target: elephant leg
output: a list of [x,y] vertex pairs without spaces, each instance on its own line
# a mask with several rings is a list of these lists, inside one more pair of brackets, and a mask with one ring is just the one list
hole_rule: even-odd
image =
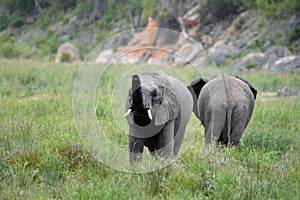
[[158,143],[159,145],[159,151],[158,149],[159,155],[160,155],[164,157],[168,157],[173,156],[174,152],[173,153],[174,145],[174,120],[170,120],[172,121],[167,122],[164,127],[159,134],[160,134]]
[[131,136],[129,136],[129,150],[130,162],[132,163],[136,162],[140,162],[142,158],[142,155],[144,147],[144,141],[143,139]]
[[244,129],[242,126],[238,125],[237,125],[233,127],[231,135],[231,144],[237,147],[240,144],[240,140],[242,136]]
[[231,145],[238,146],[243,133],[248,122],[246,119],[247,113],[247,109],[244,108],[246,107],[240,106],[233,110],[232,118],[232,122],[231,139]]
[[174,136],[174,155],[177,156],[182,143],[182,141],[184,137],[184,135],[188,121],[181,121],[181,115],[180,115],[175,119]]
[[210,122],[207,129],[205,126],[205,144],[207,145],[211,143],[215,144],[219,139],[221,134],[224,127],[225,120],[226,114],[226,110],[224,109],[213,110],[212,112],[209,120]]

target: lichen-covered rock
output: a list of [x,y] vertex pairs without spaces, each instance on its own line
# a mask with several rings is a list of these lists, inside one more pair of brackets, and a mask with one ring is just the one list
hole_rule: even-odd
[[271,69],[274,65],[277,60],[281,58],[286,57],[291,55],[291,53],[286,47],[278,46],[274,46],[270,48],[265,52],[266,59],[267,57],[267,63],[262,67],[265,69]]
[[222,45],[219,47],[211,49],[212,57],[214,61],[215,61],[217,65],[223,65],[225,61],[226,60],[233,57],[237,56],[239,53],[239,49],[237,48],[233,45]]
[[285,87],[283,88],[278,90],[277,92],[277,96],[285,96],[283,97],[290,96],[295,96],[299,95],[298,91],[291,89],[287,87]]
[[112,61],[114,53],[113,49],[110,49],[102,51],[96,60],[96,63],[107,63]]
[[169,45],[162,47],[158,50],[149,58],[148,63],[151,64],[152,64],[169,63],[171,55],[170,50],[172,50],[175,48],[170,45]]
[[300,70],[300,56],[296,56],[292,55],[293,56],[289,56],[281,58],[275,61],[273,65],[271,66],[270,67],[271,70],[276,71],[282,71],[287,70],[291,71],[296,70]]
[[245,58],[235,60],[232,65],[229,71],[234,72],[241,72],[249,70],[255,68],[261,68],[267,61],[267,60],[266,56],[262,53],[251,53],[244,57]]

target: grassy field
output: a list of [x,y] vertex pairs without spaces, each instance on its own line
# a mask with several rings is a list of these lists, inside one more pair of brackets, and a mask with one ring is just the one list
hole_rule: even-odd
[[[300,97],[278,97],[269,95],[278,89],[287,86],[300,91],[300,72],[288,73],[279,73],[260,71],[240,75],[251,82],[257,88],[259,93],[252,119],[242,139],[241,145],[238,149],[224,148],[205,156],[201,154],[203,139],[203,128],[199,126],[193,133],[193,141],[187,146],[183,146],[183,152],[178,160],[173,164],[152,172],[135,174],[118,171],[98,162],[83,144],[79,136],[73,118],[72,103],[73,85],[80,65],[58,64],[21,60],[17,61],[7,60],[0,60],[0,195],[0,199],[115,199],[300,199]],[[111,111],[109,92],[103,93],[101,89],[96,91],[97,117],[99,123],[106,124],[105,130],[109,132],[108,138],[119,147],[126,149],[127,137],[126,133],[119,134],[113,123],[114,119]],[[118,70],[106,74],[100,83],[106,86],[104,91],[112,91],[112,84],[127,66],[120,66]],[[190,70],[182,68],[188,79],[194,78],[195,74]],[[193,115],[192,123],[197,122]]]

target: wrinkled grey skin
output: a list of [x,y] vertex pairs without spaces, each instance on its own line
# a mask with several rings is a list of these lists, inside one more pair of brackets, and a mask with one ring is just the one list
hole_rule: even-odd
[[[130,87],[126,102],[126,111],[131,108],[132,112],[126,117],[129,125],[129,142],[130,162],[137,162],[141,161],[144,146],[148,147],[149,151],[153,156],[157,154],[166,158],[169,158],[177,155],[179,151],[188,121],[189,121],[192,112],[193,102],[192,97],[189,91],[183,83],[176,79],[167,75],[162,72],[153,72],[149,73],[145,73],[139,76],[135,74],[132,78],[132,86]],[[152,120],[148,115],[146,110],[150,109],[152,114]]]
[[253,111],[257,92],[255,88],[248,82],[239,77],[232,77],[225,74],[217,77],[209,81],[202,78],[197,78],[191,82],[191,83],[188,87],[193,96],[194,106],[193,111],[197,117],[205,127],[205,144],[220,142],[226,145],[231,145],[238,146],[243,133],[249,122]]

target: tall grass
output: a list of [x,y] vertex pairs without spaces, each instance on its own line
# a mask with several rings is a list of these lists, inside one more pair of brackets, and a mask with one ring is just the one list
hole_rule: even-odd
[[[300,144],[300,101],[299,97],[276,97],[264,99],[259,95],[256,103],[254,113],[250,123],[243,136],[241,145],[238,149],[222,148],[205,156],[201,153],[203,141],[203,129],[193,115],[191,124],[195,127],[193,138],[189,145],[183,145],[180,159],[173,164],[153,172],[134,174],[117,171],[97,161],[83,144],[76,130],[72,114],[72,91],[78,65],[44,63],[20,60],[21,61],[1,60],[0,65],[0,176],[0,199],[16,199],[20,198],[31,199],[178,199],[300,199],[300,193]],[[300,91],[300,82],[299,73],[282,73],[258,72],[251,74],[241,74],[253,84],[259,91],[274,92],[279,87],[290,86]],[[111,103],[108,96],[109,92],[96,97],[98,123],[106,122],[110,140],[125,149],[127,145],[127,134],[119,134],[118,129],[114,127],[114,119],[110,109]],[[115,80],[118,75],[114,73],[107,73],[103,80],[106,85],[105,91],[111,91]],[[187,69],[183,69],[189,79],[194,78],[195,74]],[[103,94],[99,89],[97,94]]]

